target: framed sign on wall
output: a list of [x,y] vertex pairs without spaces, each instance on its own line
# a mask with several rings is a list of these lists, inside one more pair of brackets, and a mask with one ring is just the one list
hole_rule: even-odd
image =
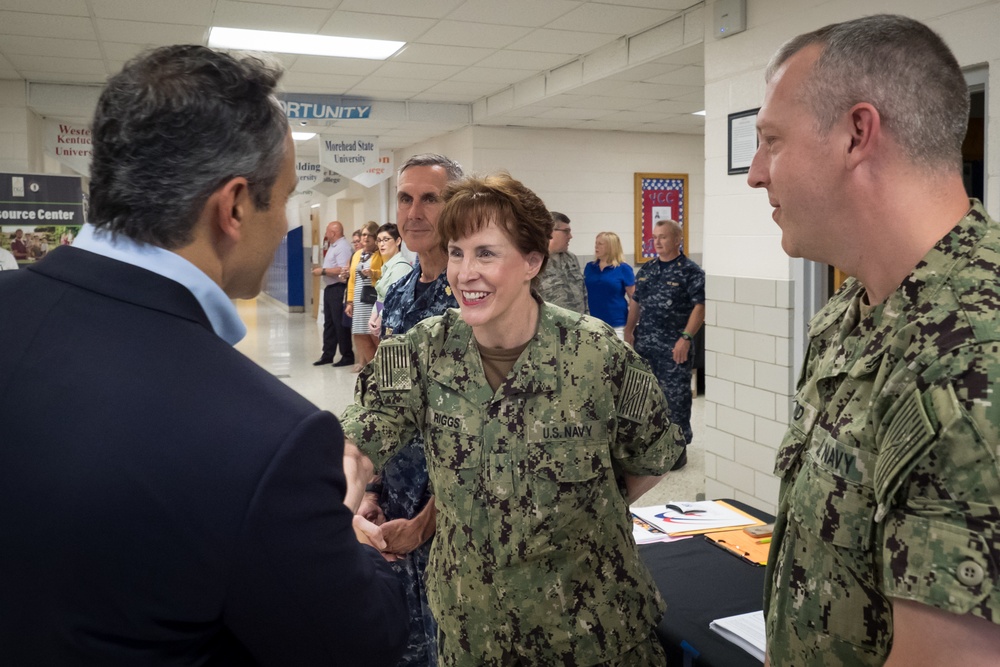
[[756,127],[756,120],[759,108],[735,113],[728,115],[728,175],[748,173],[758,146]]
[[660,219],[671,219],[680,224],[683,231],[683,241],[682,250],[686,252],[688,247],[687,203],[686,199],[688,174],[650,173],[634,173],[635,208],[635,263],[640,264],[658,256],[653,247],[652,235],[654,226]]

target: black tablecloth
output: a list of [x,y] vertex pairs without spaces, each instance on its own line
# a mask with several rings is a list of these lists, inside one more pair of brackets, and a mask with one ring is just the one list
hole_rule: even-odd
[[[640,554],[653,576],[668,606],[657,632],[667,651],[669,665],[680,667],[686,665],[681,645],[684,641],[699,654],[688,664],[706,667],[758,667],[762,664],[749,654],[709,629],[709,623],[716,619],[761,609],[765,568],[750,564],[708,542],[701,535],[673,543],[657,543],[639,546]],[[726,500],[731,504],[767,522],[774,521],[772,516],[739,502]]]

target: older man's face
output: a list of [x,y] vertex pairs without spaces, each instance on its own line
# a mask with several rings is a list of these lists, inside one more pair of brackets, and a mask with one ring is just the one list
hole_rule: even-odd
[[397,225],[403,240],[409,250],[419,254],[439,246],[440,242],[438,227],[438,219],[443,206],[442,194],[448,182],[447,172],[443,167],[435,165],[410,167],[400,174],[397,185]]

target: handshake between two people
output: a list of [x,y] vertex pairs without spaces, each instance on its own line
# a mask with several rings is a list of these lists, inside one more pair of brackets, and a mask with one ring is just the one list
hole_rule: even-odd
[[434,533],[436,514],[434,497],[430,498],[426,506],[412,519],[403,518],[387,520],[379,504],[379,495],[372,492],[364,494],[361,504],[355,514],[353,524],[358,541],[370,545],[378,549],[387,561],[395,561],[422,546]]

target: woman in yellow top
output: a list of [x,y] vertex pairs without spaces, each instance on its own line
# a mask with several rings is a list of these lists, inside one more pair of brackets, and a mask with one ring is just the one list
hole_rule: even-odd
[[376,243],[378,224],[370,220],[361,228],[361,247],[354,255],[352,259],[346,293],[348,301],[345,307],[345,315],[352,317],[352,334],[355,350],[356,363],[352,372],[359,372],[374,356],[376,346],[368,331],[368,322],[377,297],[374,285],[380,277],[383,260]]

